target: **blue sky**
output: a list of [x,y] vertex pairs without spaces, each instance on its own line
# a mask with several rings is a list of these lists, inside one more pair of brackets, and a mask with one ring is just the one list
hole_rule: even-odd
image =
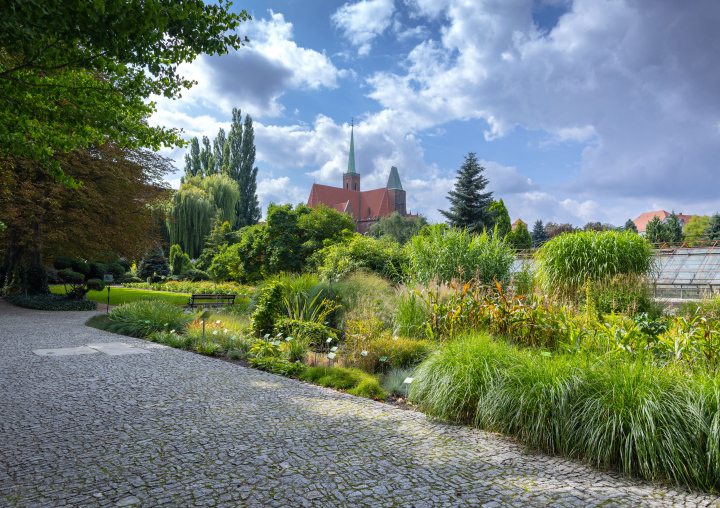
[[[252,40],[246,47],[221,57],[202,57],[179,70],[199,83],[176,101],[159,99],[151,123],[183,128],[186,138],[216,135],[219,127],[228,128],[233,106],[253,117],[257,150],[258,192],[264,210],[269,202],[306,202],[312,182],[339,185],[347,163],[351,117],[355,118],[356,159],[364,190],[384,186],[392,164],[398,167],[410,210],[441,221],[438,209],[447,209],[446,195],[467,152],[476,152],[495,197],[504,199],[513,220],[569,222],[580,226],[591,220],[620,224],[647,211],[662,209],[685,213],[709,214],[720,210],[720,36],[714,25],[720,17],[720,1],[699,0],[689,3],[663,0],[364,0],[346,3],[308,0],[271,0],[237,3],[232,9],[245,9],[254,17],[237,30]],[[180,169],[168,179],[176,187],[182,172],[184,150],[167,151]]]

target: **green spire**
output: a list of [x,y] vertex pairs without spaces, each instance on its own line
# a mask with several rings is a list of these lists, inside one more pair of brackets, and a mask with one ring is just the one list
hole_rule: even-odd
[[392,165],[387,185],[387,190],[403,190],[397,168]]
[[351,126],[351,140],[347,173],[356,173],[355,167],[354,144],[354,139],[353,126]]

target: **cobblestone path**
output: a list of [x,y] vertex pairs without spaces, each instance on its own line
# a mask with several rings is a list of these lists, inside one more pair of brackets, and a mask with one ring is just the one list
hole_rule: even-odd
[[[550,456],[528,454],[513,442],[480,431],[428,421],[424,415],[245,368],[230,363],[84,327],[83,322],[93,312],[61,313],[31,311],[13,307],[0,299],[0,506],[204,506],[340,507],[571,506],[720,506],[717,496],[704,495],[630,480]],[[36,356],[31,350],[120,341],[151,350],[151,354],[112,356],[103,353],[58,357]]]

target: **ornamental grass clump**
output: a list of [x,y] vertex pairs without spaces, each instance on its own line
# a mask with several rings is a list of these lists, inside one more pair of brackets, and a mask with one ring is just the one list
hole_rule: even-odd
[[136,337],[148,337],[151,333],[163,330],[183,330],[193,318],[183,313],[182,308],[162,300],[145,300],[128,303],[115,308],[109,314],[104,329],[116,333]]
[[550,351],[521,349],[483,334],[475,334],[446,343],[416,369],[410,395],[430,415],[511,435],[536,448],[582,460],[602,469],[617,469],[624,473],[655,481],[669,481],[709,491],[720,490],[720,378],[707,371],[690,372],[677,365],[655,366],[640,355],[633,357],[558,354]]
[[621,274],[646,275],[652,276],[656,269],[656,259],[650,244],[642,237],[632,232],[605,231],[601,232],[587,231],[586,232],[566,233],[555,237],[541,247],[535,254],[537,280],[545,292],[566,299],[575,299],[588,280],[599,281]]
[[489,235],[486,231],[479,235],[464,230],[446,227],[442,225],[433,225],[411,239],[406,247],[409,263],[409,278],[421,284],[426,284],[437,278],[441,282],[448,282],[454,279],[465,281],[473,279],[487,285],[496,280],[502,283],[509,281],[511,267],[514,261],[514,254],[512,248],[502,241],[497,234]]

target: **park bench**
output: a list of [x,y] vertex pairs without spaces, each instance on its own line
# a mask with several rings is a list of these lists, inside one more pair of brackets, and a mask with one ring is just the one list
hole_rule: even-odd
[[188,301],[188,307],[193,308],[196,306],[216,306],[233,305],[237,294],[192,294]]

